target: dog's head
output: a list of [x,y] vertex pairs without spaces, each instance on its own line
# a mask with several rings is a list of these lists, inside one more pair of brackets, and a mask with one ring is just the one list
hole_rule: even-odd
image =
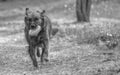
[[45,10],[32,9],[26,8],[25,13],[25,23],[30,27],[28,28],[33,29],[37,27],[37,26],[41,26],[42,22],[44,16]]
[[[42,27],[42,23],[44,19],[44,16],[45,10],[42,10],[38,9],[40,10],[36,9],[32,9],[26,8],[25,11],[25,22],[26,26],[30,29],[28,30],[32,30],[32,33],[33,31],[35,35],[35,30],[37,34],[37,31],[41,31]],[[38,29],[40,30],[37,30]]]

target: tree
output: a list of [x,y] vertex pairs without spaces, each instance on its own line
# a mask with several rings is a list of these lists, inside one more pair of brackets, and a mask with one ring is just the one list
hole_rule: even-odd
[[90,13],[91,5],[91,0],[76,0],[76,13],[77,21],[80,22],[89,22]]

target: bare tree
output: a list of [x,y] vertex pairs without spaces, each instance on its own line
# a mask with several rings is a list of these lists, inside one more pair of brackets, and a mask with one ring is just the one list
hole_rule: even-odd
[[91,5],[91,0],[76,0],[76,11],[77,21],[80,22],[89,22],[90,13]]

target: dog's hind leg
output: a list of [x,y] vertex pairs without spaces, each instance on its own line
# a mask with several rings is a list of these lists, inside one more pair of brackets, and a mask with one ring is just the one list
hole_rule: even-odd
[[38,46],[37,49],[37,56],[40,57],[40,51]]
[[41,63],[45,62],[43,61],[48,62],[49,61],[48,56],[49,43],[49,41],[47,40],[43,42],[44,47],[43,45],[42,50],[41,59]]

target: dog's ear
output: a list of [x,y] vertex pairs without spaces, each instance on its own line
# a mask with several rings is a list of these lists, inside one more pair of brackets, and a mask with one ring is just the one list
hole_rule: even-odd
[[26,8],[25,10],[25,14],[27,17],[29,9],[30,8]]
[[42,9],[41,15],[45,13],[47,11],[43,10]]
[[41,17],[44,17],[44,15],[46,11],[44,10],[42,10],[41,15],[40,13]]
[[37,12],[39,13],[41,17],[43,17],[45,13],[45,10],[40,11],[42,10],[38,10]]

